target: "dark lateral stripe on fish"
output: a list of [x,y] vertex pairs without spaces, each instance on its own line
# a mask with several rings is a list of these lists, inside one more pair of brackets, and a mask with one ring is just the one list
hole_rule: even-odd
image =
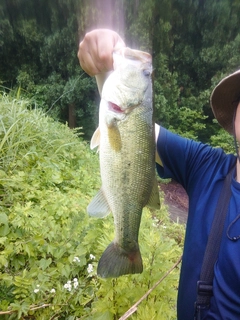
[[107,278],[112,278],[127,274],[131,274],[142,273],[143,269],[142,259],[141,257],[140,250],[138,249],[132,252],[128,252],[121,248],[119,245],[112,242],[107,248],[104,252],[100,259],[98,264],[97,273],[100,277]]

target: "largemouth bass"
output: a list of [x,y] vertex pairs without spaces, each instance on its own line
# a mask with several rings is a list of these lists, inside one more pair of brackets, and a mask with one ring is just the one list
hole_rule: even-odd
[[159,194],[155,174],[155,144],[152,99],[152,82],[151,78],[152,68],[151,55],[141,51],[124,48],[113,53],[114,69],[103,85],[99,114],[99,127],[95,132],[91,141],[91,149],[99,146],[100,166],[102,185],[101,189],[89,205],[87,209],[90,216],[103,217],[112,212],[114,217],[115,231],[115,238],[105,251],[99,261],[97,271],[98,275],[105,278],[110,277],[116,277],[126,274],[142,273],[143,267],[138,241],[138,237],[143,207],[148,206],[156,208],[160,208]]

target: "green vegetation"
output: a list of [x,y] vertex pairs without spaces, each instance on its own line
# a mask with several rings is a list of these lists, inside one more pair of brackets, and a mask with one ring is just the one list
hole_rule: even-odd
[[[88,145],[81,137],[81,128],[71,132],[67,125],[60,124],[47,116],[40,109],[31,109],[31,103],[18,99],[14,99],[2,94],[0,102],[0,152],[0,161],[0,319],[65,319],[118,319],[139,299],[168,271],[181,255],[185,227],[169,222],[167,210],[163,205],[162,210],[151,212],[145,208],[144,210],[140,233],[140,243],[144,264],[144,272],[140,275],[123,276],[118,279],[101,279],[96,276],[97,262],[105,248],[113,239],[114,230],[112,216],[102,219],[89,218],[86,212],[86,207],[100,186],[99,167],[98,156],[90,151]],[[131,319],[175,319],[177,311],[175,307],[179,273],[179,268],[176,268],[152,293],[149,297],[140,304],[137,313]]]

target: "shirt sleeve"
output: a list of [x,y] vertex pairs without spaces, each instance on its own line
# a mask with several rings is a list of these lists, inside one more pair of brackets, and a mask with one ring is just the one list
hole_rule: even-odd
[[[157,143],[157,150],[164,166],[157,165],[158,174],[163,178],[171,178],[180,183],[186,190],[199,179],[208,172],[210,173],[216,172],[215,169],[219,168],[219,163],[223,163],[223,158],[226,156],[222,149],[217,148],[213,148],[208,145],[203,144],[190,139],[184,138],[165,129],[166,128],[161,127]],[[210,175],[208,179],[211,179]]]

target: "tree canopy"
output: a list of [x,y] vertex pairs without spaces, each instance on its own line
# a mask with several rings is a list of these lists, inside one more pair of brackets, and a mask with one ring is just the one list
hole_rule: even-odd
[[240,12],[240,3],[236,0],[147,0],[51,0],[2,0],[0,6],[0,86],[10,89],[21,88],[21,94],[31,99],[52,116],[61,121],[68,122],[70,127],[83,126],[84,138],[89,139],[97,124],[97,115],[99,99],[94,79],[86,75],[80,67],[77,57],[78,44],[86,32],[95,28],[110,28],[118,32],[129,47],[149,51],[153,55],[154,77],[155,113],[156,121],[162,125],[189,137],[211,143],[217,140],[210,137],[220,134],[223,138],[221,129],[213,120],[209,99],[212,89],[222,77],[239,68],[240,30],[238,19]]

